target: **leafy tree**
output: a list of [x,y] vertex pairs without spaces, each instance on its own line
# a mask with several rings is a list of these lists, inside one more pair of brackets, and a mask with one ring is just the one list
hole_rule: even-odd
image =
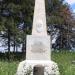
[[[70,35],[71,34],[69,34],[71,29],[69,29],[73,27],[72,26],[71,20],[73,17],[72,18],[72,13],[70,7],[67,3],[64,3],[64,0],[49,0],[45,3],[48,3],[48,5],[46,4],[47,9],[46,7],[47,11],[47,20],[48,26],[50,24],[51,25],[52,24],[53,25],[60,30],[60,37],[59,41],[60,39],[59,43],[60,41],[59,46],[60,48],[64,48],[64,43],[62,42],[68,40],[67,41],[67,46],[65,47],[69,46],[69,42],[70,38],[69,39]],[[65,40],[64,39],[65,37]],[[66,45],[66,42],[65,43]]]
[[[8,0],[4,0],[0,1],[1,6],[0,4],[0,31],[5,33],[0,35],[4,38],[2,39],[6,39],[5,43],[8,47],[9,54],[10,52],[10,47],[13,46],[14,52],[17,51],[17,46],[20,46],[18,45],[23,44],[23,46],[25,46],[25,41],[26,43],[25,39],[26,41],[26,33],[30,33],[29,34],[31,33],[31,28],[30,28],[32,24],[33,17],[33,13],[34,9],[33,10],[34,6],[34,0],[33,1],[31,0],[11,0],[13,1]],[[24,52],[25,49],[24,48],[26,47],[23,47],[22,51],[23,50]]]

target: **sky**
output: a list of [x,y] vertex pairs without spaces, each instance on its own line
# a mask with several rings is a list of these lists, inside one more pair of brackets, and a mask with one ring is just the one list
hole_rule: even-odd
[[75,13],[75,0],[64,0],[69,4],[70,4],[71,7],[74,13]]

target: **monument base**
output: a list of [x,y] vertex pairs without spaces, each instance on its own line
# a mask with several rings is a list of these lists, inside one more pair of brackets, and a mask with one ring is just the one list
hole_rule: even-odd
[[33,75],[33,68],[37,65],[42,65],[44,68],[44,75],[59,75],[59,70],[57,64],[55,62],[46,60],[27,60],[20,62],[16,75]]

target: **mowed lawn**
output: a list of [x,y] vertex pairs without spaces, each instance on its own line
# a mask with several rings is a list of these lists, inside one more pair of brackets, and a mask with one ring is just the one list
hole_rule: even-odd
[[[75,61],[75,53],[74,52],[70,52],[66,51],[67,52],[64,51],[62,52],[53,52],[52,55],[52,60],[58,63],[59,68],[60,72],[60,75],[75,75],[75,62],[72,61]],[[17,61],[8,62],[6,61],[0,61],[0,75],[15,75],[19,62]]]

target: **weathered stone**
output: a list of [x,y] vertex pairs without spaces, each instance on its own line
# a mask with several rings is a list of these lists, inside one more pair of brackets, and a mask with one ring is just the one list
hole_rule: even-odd
[[34,15],[33,22],[32,35],[34,35],[39,36],[37,35],[42,36],[46,36],[47,34],[46,22],[46,18],[45,7],[45,0],[35,0],[35,4]]
[[[34,70],[33,72],[35,66],[40,64],[41,65],[44,67],[44,75],[59,75],[60,74],[59,71],[58,67],[56,63],[52,61],[40,60],[26,60],[22,62],[19,64],[19,65],[16,75],[27,75],[29,72],[29,75],[33,75]],[[43,69],[42,68],[42,70],[43,70]],[[38,75],[39,75],[39,74],[38,73]]]
[[50,45],[50,36],[40,36],[28,35],[27,38],[27,46],[26,51],[27,49],[26,54],[26,59],[29,60],[50,60],[51,58],[51,52],[50,48],[51,50]]
[[[59,72],[57,64],[55,62],[51,61],[51,46],[50,42],[51,44],[50,38],[47,34],[46,21],[45,5],[45,0],[35,0],[35,8],[34,13],[33,24],[32,35],[29,36],[28,34],[27,38],[26,51],[26,60],[20,63],[17,71],[16,75],[59,75]],[[41,64],[40,65],[42,66],[35,66],[37,65]]]

